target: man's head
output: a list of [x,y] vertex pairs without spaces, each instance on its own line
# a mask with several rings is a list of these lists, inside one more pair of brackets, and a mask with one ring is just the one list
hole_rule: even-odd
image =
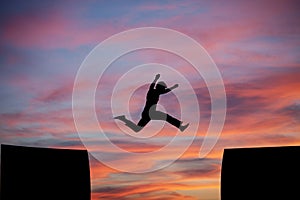
[[158,82],[156,85],[156,89],[162,91],[166,89],[167,87],[166,83],[162,81]]

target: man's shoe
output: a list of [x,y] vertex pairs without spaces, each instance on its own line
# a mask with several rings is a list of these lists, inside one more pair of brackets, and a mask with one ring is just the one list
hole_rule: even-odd
[[122,121],[124,121],[126,119],[125,115],[122,115],[114,117],[114,119],[118,119]]
[[180,128],[181,133],[182,132],[189,126],[189,123],[185,125],[180,125],[179,130]]

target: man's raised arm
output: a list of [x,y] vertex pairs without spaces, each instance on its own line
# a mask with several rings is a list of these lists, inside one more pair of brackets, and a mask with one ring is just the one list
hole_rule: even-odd
[[155,78],[151,84],[150,87],[150,89],[154,89],[154,87],[157,81],[160,77],[160,74],[157,74],[155,77]]

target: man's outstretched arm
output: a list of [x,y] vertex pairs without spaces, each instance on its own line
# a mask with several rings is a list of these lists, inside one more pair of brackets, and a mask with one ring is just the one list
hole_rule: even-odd
[[171,91],[179,86],[180,85],[176,84],[171,87],[169,88],[166,88],[163,94],[167,93]]

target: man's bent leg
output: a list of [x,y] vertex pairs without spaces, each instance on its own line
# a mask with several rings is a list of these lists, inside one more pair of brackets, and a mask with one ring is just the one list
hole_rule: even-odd
[[179,128],[182,122],[175,118],[170,115],[160,111],[152,111],[150,117],[152,118],[150,119],[157,120],[161,120],[166,121],[176,127]]
[[182,133],[189,125],[189,123],[185,125],[182,125],[182,121],[180,121],[177,119],[167,114],[167,119],[166,121],[178,128],[179,128]]
[[166,121],[176,127],[179,128],[182,122],[168,114],[167,115]]

